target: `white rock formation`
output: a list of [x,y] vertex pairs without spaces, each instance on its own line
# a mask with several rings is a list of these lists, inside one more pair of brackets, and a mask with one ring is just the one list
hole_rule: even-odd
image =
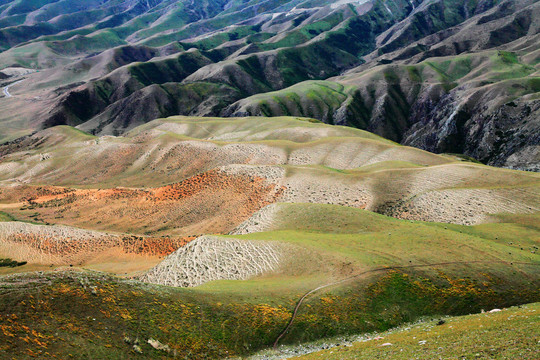
[[142,276],[141,280],[145,282],[180,287],[194,287],[210,281],[219,280],[244,280],[259,275],[276,270],[279,266],[282,255],[281,247],[274,243],[249,241],[211,236],[202,236],[186,245],[165,258],[162,262]]

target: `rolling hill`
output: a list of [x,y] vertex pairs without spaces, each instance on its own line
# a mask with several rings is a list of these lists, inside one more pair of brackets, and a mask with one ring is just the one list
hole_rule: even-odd
[[[80,356],[147,357],[179,355],[194,359],[249,355],[277,344],[295,344],[335,336],[385,329],[425,316],[465,314],[492,307],[501,307],[538,301],[538,225],[540,179],[536,173],[494,168],[453,155],[438,155],[398,144],[359,129],[325,124],[310,118],[236,118],[175,117],[151,121],[120,136],[97,137],[67,126],[52,127],[1,146],[0,227],[1,289],[3,348],[22,358],[33,355]],[[39,309],[28,313],[26,305]],[[91,333],[96,341],[86,341]]]
[[538,0],[183,0],[0,0],[0,237],[0,358],[124,359],[131,358],[232,359],[332,358],[535,357],[537,345],[534,333],[540,296],[540,165]]
[[[395,331],[391,331],[380,336],[359,340],[365,343],[353,344],[351,349],[341,347],[307,356],[293,357],[297,359],[369,359],[375,356],[385,356],[397,359],[406,359],[420,354],[426,358],[437,356],[452,357],[458,348],[463,352],[464,347],[466,353],[477,357],[532,358],[536,356],[532,339],[528,334],[534,330],[535,324],[538,320],[538,305],[534,304],[530,306],[513,308],[508,311],[497,311],[474,315],[421,323]],[[434,325],[443,322],[440,326]]]

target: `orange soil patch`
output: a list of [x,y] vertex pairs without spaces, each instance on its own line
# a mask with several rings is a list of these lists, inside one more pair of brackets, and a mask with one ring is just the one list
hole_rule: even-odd
[[34,200],[39,198],[42,201],[50,200],[64,196],[75,191],[75,190],[67,188],[54,186],[38,186],[20,185],[22,186],[0,188],[0,201],[5,202],[25,202]]
[[55,187],[23,188],[20,199],[25,200],[27,204],[16,215],[43,222],[70,225],[85,228],[143,234],[156,234],[182,236],[206,233],[224,233],[230,231],[260,209],[276,201],[284,189],[274,184],[268,184],[265,179],[253,176],[227,174],[219,170],[213,170],[192,177],[179,183],[152,189],[132,189],[126,188],[104,189],[67,189]]

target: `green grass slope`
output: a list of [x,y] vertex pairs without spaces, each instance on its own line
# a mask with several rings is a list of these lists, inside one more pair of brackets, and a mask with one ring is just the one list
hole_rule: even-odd
[[[310,116],[331,123],[337,122],[373,131],[375,126],[382,126],[374,123],[374,118],[381,116],[380,109],[374,111],[376,99],[387,91],[390,100],[383,103],[385,128],[376,129],[378,133],[385,131],[382,135],[395,141],[401,141],[400,137],[410,125],[401,121],[411,116],[411,109],[418,100],[425,96],[438,96],[442,93],[452,94],[452,89],[465,84],[468,93],[478,92],[474,96],[470,95],[469,101],[477,100],[485,92],[498,92],[497,100],[493,107],[502,105],[522,96],[535,93],[539,90],[534,84],[537,69],[527,59],[527,53],[521,53],[502,51],[488,51],[451,57],[431,58],[414,65],[382,65],[360,72],[352,72],[342,77],[335,78],[330,81],[307,81],[279,91],[260,94],[245,98],[234,104],[225,111],[228,115],[238,113],[261,116],[289,115],[294,116]],[[463,106],[470,109],[474,105],[468,104]],[[538,50],[534,48],[530,52]]]
[[[484,262],[538,262],[539,257],[536,253],[538,230],[533,224],[537,216],[518,217],[523,223],[516,225],[513,221],[480,225],[474,227],[398,220],[363,210],[332,205],[310,204],[282,204],[272,222],[272,231],[252,233],[238,237],[243,239],[276,241],[293,244],[335,258],[337,262],[345,263],[357,270],[367,267],[388,266],[405,266],[412,263],[417,264],[442,263],[446,261]],[[510,240],[519,234],[519,242]]]
[[[49,185],[94,189],[121,187],[137,187],[142,192],[166,185],[193,182],[200,175],[218,172],[228,177],[248,174],[283,190],[277,202],[332,204],[365,209],[398,218],[472,225],[493,221],[492,214],[524,214],[538,212],[538,174],[500,169],[461,160],[454,156],[443,156],[396,144],[361,130],[346,127],[332,126],[304,118],[279,117],[221,118],[174,117],[150,122],[120,137],[96,137],[66,126],[47,129],[32,136],[0,147],[3,160],[0,164],[2,185],[2,202],[24,203],[28,206],[13,207],[11,211],[18,218],[29,218],[37,212],[48,222],[80,227],[91,226],[95,229],[123,231],[115,228],[123,221],[139,223],[135,216],[114,222],[109,215],[106,221],[96,218],[92,224],[84,217],[73,217],[70,210],[85,211],[89,205],[83,201],[83,195],[68,209],[59,209],[51,203],[36,204],[26,203],[26,195],[35,193],[40,186]],[[170,224],[163,229],[180,233],[187,230]],[[219,183],[207,185],[207,189],[218,186],[228,190],[230,185]],[[206,200],[201,197],[200,209],[206,209]],[[127,216],[130,212],[121,212],[119,216]],[[138,225],[133,231],[144,231]]]
[[[338,359],[342,360],[387,358],[396,359],[425,359],[442,358],[447,359],[460,358],[511,359],[533,359],[539,356],[535,335],[540,324],[540,304],[535,303],[523,306],[514,307],[498,312],[448,318],[444,319],[445,323],[439,326],[435,325],[437,320],[416,324],[379,334],[384,339],[367,341],[354,344],[350,347],[340,347],[294,358],[295,359]],[[382,346],[389,343],[392,345]]]
[[[172,117],[153,121],[135,128],[124,136],[98,138],[68,126],[59,126],[42,131],[20,142],[2,146],[3,161],[1,166],[11,168],[0,176],[4,181],[20,176],[39,163],[39,169],[31,175],[33,183],[77,186],[87,184],[98,186],[154,186],[176,182],[205,170],[209,170],[217,166],[238,163],[257,163],[267,165],[286,163],[288,156],[295,152],[308,151],[318,148],[329,153],[345,141],[349,142],[360,152],[369,150],[372,157],[391,152],[381,160],[396,160],[403,156],[411,162],[420,165],[434,165],[455,162],[452,157],[434,155],[420,150],[404,147],[362,130],[346,127],[330,126],[309,118],[281,117],[270,118],[252,117],[241,118],[183,117]],[[224,151],[221,159],[208,158],[205,165],[185,166],[197,158],[203,162],[202,153],[194,152],[196,147],[208,148],[208,146]],[[264,148],[279,153],[284,160],[263,158],[255,161],[250,154],[250,149]],[[195,146],[194,150],[177,153],[182,145]],[[94,171],[100,167],[114,167],[115,170],[103,173]],[[324,163],[326,157],[307,161],[311,164]],[[165,149],[168,155],[162,158],[157,148]],[[80,163],[80,157],[84,152],[85,164]],[[41,159],[40,154],[49,154],[46,159]],[[30,153],[20,152],[22,147]],[[185,163],[178,163],[178,159],[184,159]],[[348,157],[345,152],[338,157]],[[91,163],[97,166],[88,167]],[[390,153],[396,151],[395,156]],[[35,157],[29,156],[31,152]]]
[[[333,284],[308,296],[300,307],[289,331],[279,343],[292,344],[335,336],[385,330],[426,315],[467,314],[485,309],[538,301],[538,267],[540,260],[530,247],[537,243],[539,229],[533,225],[534,217],[508,229],[499,224],[492,227],[463,227],[401,221],[359,210],[330,206],[300,204],[287,206],[275,231],[238,237],[243,239],[276,241],[291,246],[294,254],[279,272],[244,281],[214,281],[189,290],[150,285],[87,271],[60,271],[0,277],[0,336],[2,349],[19,358],[38,356],[120,358],[138,356],[145,358],[180,356],[189,359],[211,359],[249,354],[272,345],[291,317],[297,301],[308,291],[325,284]],[[520,242],[510,245],[504,237],[515,231],[520,233]],[[169,347],[170,352],[155,349],[148,342],[151,338]],[[400,337],[404,345],[411,341]],[[391,269],[392,264],[405,266]]]

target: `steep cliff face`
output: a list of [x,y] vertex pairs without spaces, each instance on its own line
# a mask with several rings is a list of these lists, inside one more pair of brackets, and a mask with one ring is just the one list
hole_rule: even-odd
[[486,164],[526,170],[539,171],[540,149],[540,139],[538,130],[540,114],[540,100],[516,99],[490,109],[486,104],[493,93],[489,91],[477,91],[470,102],[455,98],[452,93],[444,95],[435,105],[432,101],[417,103],[411,116],[411,120],[416,122],[405,132],[402,143],[408,145],[439,152],[467,154]]

